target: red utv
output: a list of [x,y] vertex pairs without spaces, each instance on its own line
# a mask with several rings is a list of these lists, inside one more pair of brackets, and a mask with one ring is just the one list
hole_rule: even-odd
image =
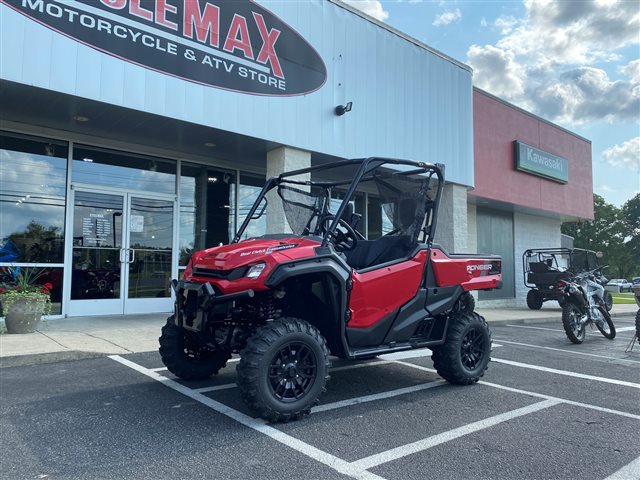
[[[231,244],[194,253],[180,281],[171,281],[176,295],[175,315],[169,318],[160,338],[160,354],[167,369],[182,379],[202,379],[218,372],[235,352],[241,356],[236,375],[241,394],[254,413],[274,422],[298,419],[316,405],[329,377],[329,354],[346,359],[358,360],[396,351],[429,347],[436,370],[444,379],[457,384],[472,384],[484,374],[490,359],[491,335],[485,319],[472,311],[470,290],[487,290],[501,287],[501,260],[499,256],[449,254],[433,243],[438,209],[444,184],[443,165],[381,158],[342,161],[290,172],[268,180]],[[362,216],[353,213],[353,199],[356,191],[369,197],[369,218],[377,218],[384,236],[367,241],[357,229]],[[250,238],[254,223],[266,214],[287,218],[286,232]]]

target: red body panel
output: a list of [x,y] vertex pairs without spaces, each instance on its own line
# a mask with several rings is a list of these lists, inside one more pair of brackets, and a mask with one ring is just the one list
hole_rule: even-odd
[[431,251],[431,264],[433,268],[436,284],[440,287],[461,285],[465,291],[473,290],[497,288],[501,278],[501,259],[487,256],[487,258],[447,256],[443,251],[434,247]]
[[412,299],[416,294],[421,282],[428,253],[428,250],[422,250],[410,260],[364,273],[352,272],[353,286],[350,299],[351,320],[347,323],[349,327],[360,328],[367,328],[379,321]]
[[252,239],[233,244],[216,247],[194,253],[190,262],[192,268],[200,268],[216,270],[232,270],[239,267],[253,265],[264,262],[267,266],[258,278],[252,279],[244,277],[233,281],[222,279],[191,275],[185,279],[196,282],[209,282],[219,288],[223,294],[233,293],[250,289],[257,291],[263,291],[269,289],[263,284],[269,274],[277,265],[296,260],[313,257],[315,253],[315,248],[319,246],[320,242],[307,238],[292,237],[275,240],[271,239]]

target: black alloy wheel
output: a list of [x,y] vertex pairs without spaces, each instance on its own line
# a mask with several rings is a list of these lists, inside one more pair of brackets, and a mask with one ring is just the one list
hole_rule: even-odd
[[269,369],[269,385],[274,396],[279,400],[286,403],[296,401],[310,392],[314,383],[317,371],[317,360],[313,351],[305,343],[293,341],[281,346],[280,350],[273,356]]
[[471,371],[477,368],[483,358],[484,352],[486,351],[485,342],[485,337],[481,331],[479,331],[477,327],[471,327],[462,339],[461,352],[461,357],[464,367]]
[[449,324],[445,343],[437,347],[433,347],[432,359],[436,370],[441,377],[451,383],[463,385],[467,385],[478,381],[484,374],[490,361],[491,347],[491,332],[484,318],[474,312],[461,311],[450,314]]

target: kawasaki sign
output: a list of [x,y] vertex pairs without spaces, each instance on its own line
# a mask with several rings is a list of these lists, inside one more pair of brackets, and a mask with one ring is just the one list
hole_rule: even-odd
[[516,169],[522,171],[554,180],[563,183],[568,183],[568,163],[567,159],[557,156],[518,141],[515,141],[515,147]]
[[0,0],[1,3],[55,31],[91,47],[116,57],[159,72],[204,85],[245,93],[270,96],[302,95],[319,89],[325,82],[327,75],[325,64],[313,47],[294,30],[268,10],[249,0]]

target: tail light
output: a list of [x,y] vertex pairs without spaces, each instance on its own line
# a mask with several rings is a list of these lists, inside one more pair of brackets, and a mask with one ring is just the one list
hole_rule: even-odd
[[557,288],[560,289],[564,289],[566,287],[567,283],[563,281],[558,281],[556,285]]
[[183,273],[183,279],[188,281],[191,279],[192,273],[192,261],[190,260],[187,265]]

